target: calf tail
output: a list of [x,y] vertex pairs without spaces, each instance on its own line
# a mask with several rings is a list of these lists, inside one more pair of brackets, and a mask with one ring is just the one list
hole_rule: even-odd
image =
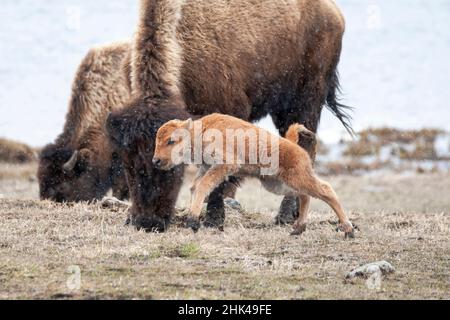
[[290,141],[300,146],[306,150],[310,155],[313,160],[315,157],[317,145],[317,139],[316,134],[309,130],[305,126],[298,124],[292,124],[289,128],[286,134],[285,138]]

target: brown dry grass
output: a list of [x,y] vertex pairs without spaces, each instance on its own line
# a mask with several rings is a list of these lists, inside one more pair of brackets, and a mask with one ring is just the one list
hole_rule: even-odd
[[37,160],[37,150],[34,149],[22,143],[2,138],[0,138],[0,162],[11,163],[28,163],[33,162]]
[[358,135],[358,140],[348,143],[343,155],[356,159],[367,156],[375,155],[379,155],[380,151],[383,146],[397,144],[410,144],[414,146],[414,150],[407,150],[401,147],[396,150],[393,155],[405,160],[438,160],[435,148],[435,141],[439,135],[445,134],[445,131],[434,129],[412,130],[400,130],[389,128],[382,128],[378,129],[369,129],[361,131]]
[[[335,232],[335,217],[320,203],[314,202],[308,231],[301,237],[289,237],[290,228],[273,226],[272,219],[281,199],[261,191],[258,183],[248,181],[238,196],[248,213],[229,212],[225,232],[202,230],[196,236],[188,230],[174,227],[167,234],[145,234],[123,226],[127,213],[102,209],[100,205],[80,205],[66,206],[24,198],[36,198],[36,182],[26,179],[14,178],[17,185],[22,185],[22,192],[8,190],[11,179],[0,180],[0,193],[4,194],[0,202],[0,298],[13,299],[19,298],[82,299],[98,298],[211,299],[335,299],[450,299],[449,196],[450,176],[441,174],[420,176],[336,177],[332,181],[354,221],[360,229],[355,240],[344,240],[342,235]],[[361,264],[384,259],[392,263],[398,271],[383,280],[381,290],[369,290],[364,280],[344,281],[346,273]],[[81,289],[73,292],[65,285],[70,276],[67,270],[72,264],[81,268]],[[188,198],[184,189],[179,204],[184,206]]]

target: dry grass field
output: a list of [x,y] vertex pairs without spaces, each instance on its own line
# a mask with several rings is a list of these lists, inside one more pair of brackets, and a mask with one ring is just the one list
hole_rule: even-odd
[[[237,195],[245,210],[228,212],[225,232],[203,229],[196,235],[189,230],[174,226],[166,234],[146,234],[124,226],[126,210],[102,208],[100,204],[60,205],[37,201],[38,189],[34,175],[35,164],[22,165],[0,165],[0,299],[220,299],[450,299],[450,174],[364,176],[360,177],[342,176],[329,178],[339,194],[353,221],[359,229],[354,240],[344,240],[343,234],[335,232],[336,219],[327,207],[314,200],[308,231],[301,237],[289,237],[290,228],[275,226],[272,221],[281,199],[262,190],[257,182],[249,181]],[[386,260],[396,268],[396,272],[383,278],[379,288],[368,286],[365,279],[345,280],[345,275],[355,267],[379,260]],[[188,197],[186,187],[180,198],[179,207],[185,207]]]

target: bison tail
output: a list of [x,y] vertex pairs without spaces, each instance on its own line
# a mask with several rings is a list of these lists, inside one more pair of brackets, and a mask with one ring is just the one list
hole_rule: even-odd
[[356,134],[355,133],[352,127],[351,120],[352,122],[352,117],[350,113],[353,109],[352,107],[339,103],[338,95],[341,91],[339,80],[339,76],[337,68],[334,71],[332,76],[328,84],[328,95],[326,99],[326,106],[341,122],[352,137]]
[[176,96],[180,95],[179,88],[179,82],[182,57],[182,49],[177,37],[177,30],[182,14],[183,0],[141,0],[140,15],[138,29],[135,39],[131,64],[132,74],[132,84],[137,93],[143,97],[159,97]]

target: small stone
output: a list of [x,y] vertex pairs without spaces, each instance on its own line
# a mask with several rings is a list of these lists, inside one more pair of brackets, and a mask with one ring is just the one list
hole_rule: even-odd
[[102,208],[106,209],[119,210],[126,209],[130,208],[130,204],[113,197],[104,197],[100,203]]
[[376,273],[381,273],[382,275],[386,275],[395,272],[395,268],[389,263],[385,261],[378,261],[380,262],[376,262],[364,265],[353,270],[349,273],[346,275],[346,279],[353,279],[358,277],[363,278],[368,278],[372,275]]
[[231,198],[226,198],[224,201],[226,207],[227,207],[232,210],[238,211],[242,211],[242,207],[239,201],[236,200]]

